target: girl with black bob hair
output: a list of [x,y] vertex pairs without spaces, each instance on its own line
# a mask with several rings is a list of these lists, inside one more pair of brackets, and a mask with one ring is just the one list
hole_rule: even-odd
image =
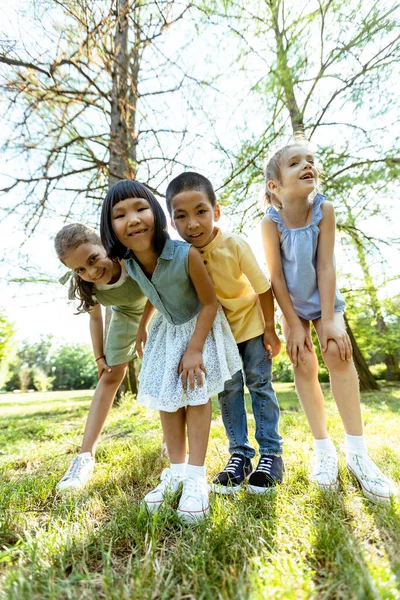
[[[171,465],[161,473],[161,482],[145,496],[144,502],[149,511],[160,510],[169,492],[177,492],[182,481],[182,491],[177,512],[182,520],[192,522],[203,518],[209,513],[208,490],[204,465],[211,421],[210,397],[223,390],[225,381],[229,380],[242,367],[236,344],[222,308],[218,308],[214,287],[198,251],[186,242],[171,239],[166,231],[167,223],[165,214],[153,194],[143,185],[135,181],[121,181],[111,188],[103,204],[101,220],[101,236],[109,257],[123,257],[127,272],[138,284],[148,300],[140,323],[136,340],[137,353],[143,358],[139,379],[138,402],[159,412]],[[186,428],[189,445],[189,457],[186,465]],[[148,334],[146,328],[156,308],[157,312],[152,319]]]
[[113,229],[111,216],[113,207],[120,202],[130,198],[142,198],[148,201],[154,216],[155,225],[154,238],[153,242],[155,251],[161,253],[164,246],[165,242],[169,237],[167,230],[167,220],[162,208],[151,191],[142,184],[134,180],[122,180],[111,187],[104,200],[102,207],[100,227],[102,242],[106,250],[108,256],[112,259],[116,258],[121,259],[135,256],[124,246],[120,243]]

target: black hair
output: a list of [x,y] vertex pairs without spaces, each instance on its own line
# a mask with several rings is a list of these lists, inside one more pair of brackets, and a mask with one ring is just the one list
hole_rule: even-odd
[[[60,261],[65,265],[65,259],[69,251],[75,249],[83,244],[88,243],[100,246],[102,245],[100,237],[93,228],[81,223],[72,223],[63,227],[55,236],[54,244],[57,255]],[[71,301],[77,299],[80,303],[77,309],[77,313],[90,312],[97,302],[94,297],[95,289],[94,283],[83,280],[78,274],[72,273],[69,286],[68,297]]]
[[197,191],[205,193],[213,208],[215,207],[217,202],[215,192],[209,179],[199,173],[193,172],[185,172],[174,178],[169,184],[166,191],[166,203],[169,214],[171,215],[172,211],[171,205],[174,197],[180,193],[186,191]]
[[122,180],[113,185],[110,189],[105,198],[102,206],[100,226],[101,239],[109,258],[126,258],[128,253],[126,248],[118,239],[112,227],[112,208],[121,201],[131,198],[141,198],[148,201],[154,216],[154,238],[153,243],[155,251],[160,255],[166,241],[169,237],[167,230],[167,222],[166,217],[159,203],[151,191],[142,184],[134,180]]

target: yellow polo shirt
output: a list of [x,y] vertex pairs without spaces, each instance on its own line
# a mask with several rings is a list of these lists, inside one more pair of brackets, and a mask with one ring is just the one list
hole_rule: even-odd
[[259,265],[248,243],[237,235],[222,232],[216,227],[217,234],[213,241],[199,250],[207,270],[213,281],[217,297],[225,312],[236,342],[239,343],[256,337],[264,332],[264,321],[259,301],[257,296],[271,289],[269,281]]

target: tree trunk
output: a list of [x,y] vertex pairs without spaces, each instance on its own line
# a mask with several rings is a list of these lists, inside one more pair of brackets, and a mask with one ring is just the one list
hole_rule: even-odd
[[360,387],[360,391],[368,391],[379,390],[379,386],[369,369],[365,359],[362,354],[358,346],[355,338],[346,316],[344,314],[345,325],[346,323],[347,332],[350,338],[352,344],[353,352],[353,357],[356,369],[359,377]]
[[[368,264],[362,242],[354,227],[350,235],[355,245],[360,265],[362,269],[367,290],[370,300],[370,306],[376,320],[378,330],[383,336],[387,334],[388,330],[381,308],[376,288],[372,277],[370,273]],[[389,381],[400,381],[400,371],[398,361],[395,353],[389,349],[385,354],[385,362],[387,369],[386,379]],[[348,217],[352,225],[355,226],[354,220],[349,208],[347,207]]]
[[[118,181],[128,178],[134,178],[136,173],[136,164],[131,161],[129,149],[132,134],[129,123],[132,112],[129,105],[130,95],[129,91],[130,63],[128,49],[128,35],[129,23],[128,19],[130,7],[129,0],[117,0],[117,9],[118,13],[114,39],[114,61],[112,73],[112,91],[111,114],[110,141],[109,188]],[[128,363],[127,373],[116,397],[117,403],[122,392],[130,391],[136,396],[138,389],[137,376],[134,359]],[[139,70],[135,69],[136,77],[138,77]],[[134,85],[137,90],[137,78]],[[134,45],[136,49],[136,39]]]

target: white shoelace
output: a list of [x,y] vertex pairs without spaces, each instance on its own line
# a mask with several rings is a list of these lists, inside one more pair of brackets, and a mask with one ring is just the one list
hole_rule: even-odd
[[199,479],[189,478],[184,481],[183,495],[186,497],[194,497],[198,498],[199,495],[207,492],[207,484]]
[[238,468],[242,461],[241,458],[237,457],[231,457],[226,465],[224,469],[225,472],[231,473],[235,473],[236,469]]
[[331,455],[326,453],[316,454],[314,473],[315,471],[315,474],[326,473],[333,479],[337,477],[337,457]]
[[81,471],[87,463],[88,458],[77,456],[72,462],[70,467],[65,475],[62,480],[66,480],[72,478],[79,478],[80,476]]
[[271,469],[273,461],[273,459],[269,457],[261,457],[261,458],[257,467],[256,471],[264,473],[269,476],[271,475]]
[[354,455],[354,459],[349,463],[351,468],[353,460],[357,465],[360,471],[360,476],[365,480],[371,483],[375,483],[379,485],[383,483],[387,484],[391,483],[389,479],[385,476],[370,458],[359,455]]

